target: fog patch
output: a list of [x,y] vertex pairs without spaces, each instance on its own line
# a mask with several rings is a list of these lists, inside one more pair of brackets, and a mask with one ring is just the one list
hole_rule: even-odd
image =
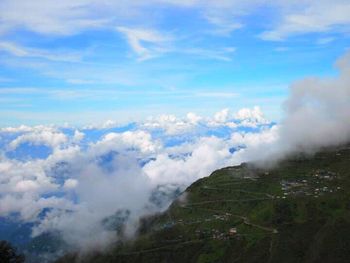
[[[337,60],[335,65],[340,73],[335,77],[322,78],[314,77],[309,77],[291,84],[290,93],[283,106],[285,117],[274,129],[274,134],[270,140],[256,140],[256,144],[238,154],[242,159],[254,161],[258,165],[269,166],[274,165],[278,161],[296,153],[312,154],[321,148],[340,145],[350,141],[350,52],[349,52]],[[251,135],[259,137],[263,134]]]

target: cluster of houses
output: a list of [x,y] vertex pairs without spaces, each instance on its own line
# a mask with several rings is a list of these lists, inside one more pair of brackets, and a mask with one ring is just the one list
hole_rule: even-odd
[[321,170],[317,170],[314,174],[314,177],[318,178],[318,179],[333,180],[337,178],[337,177],[336,173],[328,171]]
[[[280,199],[285,199],[291,196],[301,196],[303,195],[312,196],[316,198],[325,193],[332,193],[341,189],[341,186],[336,186],[333,184],[330,185],[325,183],[335,180],[337,178],[337,174],[333,172],[324,170],[315,170],[310,177],[301,179],[289,180],[281,180],[280,183],[282,192],[282,195],[272,196],[270,197]],[[211,238],[217,240],[229,240],[230,238],[239,237],[237,234],[237,228],[232,227],[225,231],[221,231],[217,229],[205,230],[201,230],[199,229],[195,230],[195,235],[199,238]],[[160,228],[170,228],[176,225],[187,225],[200,223],[220,220],[221,221],[228,221],[231,215],[230,213],[225,213],[223,214],[215,214],[209,217],[200,219],[194,219],[185,221],[182,219],[171,221],[163,224]],[[279,233],[275,229],[273,233]],[[243,179],[246,175],[243,172]],[[265,173],[268,175],[268,172]]]
[[[227,240],[236,236],[237,232],[237,228],[235,227],[231,227],[225,232],[219,231],[218,229],[204,230],[197,229],[194,234],[199,238],[211,238],[217,240]],[[195,220],[185,221],[182,219],[176,220],[178,221],[173,221],[167,222],[160,226],[158,230],[161,229],[171,228],[175,226],[176,225],[187,225],[205,222],[208,222],[216,220],[226,221],[229,220],[230,214],[228,213],[224,213],[226,214],[214,214],[211,218],[207,218],[200,220]]]
[[176,221],[170,221],[165,223],[158,228],[161,229],[171,228],[176,225],[187,225],[200,223],[204,222],[208,222],[218,220],[225,221],[229,220],[230,214],[228,213],[224,213],[226,214],[214,214],[212,217],[203,219],[191,220],[185,221],[182,219],[180,219]]
[[308,188],[308,182],[307,180],[295,181],[291,181],[283,180],[279,183],[281,184],[281,188],[283,192],[283,196],[277,196],[277,199],[281,198],[284,199],[291,195],[295,196],[300,195],[302,195],[306,193]]
[[201,230],[197,229],[195,232],[198,238],[206,237],[211,237],[212,239],[219,240],[227,240],[236,236],[237,234],[237,228],[235,227],[231,227],[233,228],[229,228],[227,232],[222,232],[217,229],[211,229],[211,231],[205,230]]
[[[332,189],[331,187],[321,184],[325,181],[331,181],[337,179],[337,174],[333,172],[329,171],[321,170],[316,170],[310,179],[311,183],[306,179],[295,181],[291,181],[283,180],[280,182],[281,186],[281,190],[283,191],[283,195],[275,197],[278,199],[284,199],[289,196],[293,196],[304,195],[317,197],[325,193],[332,193],[342,188],[338,186]],[[316,184],[318,187],[310,187],[310,184]]]
[[214,214],[213,216],[215,220],[227,221],[229,218],[230,214],[228,213],[224,214],[222,214],[220,215]]

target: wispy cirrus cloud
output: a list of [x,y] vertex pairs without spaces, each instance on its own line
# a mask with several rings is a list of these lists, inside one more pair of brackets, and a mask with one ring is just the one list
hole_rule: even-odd
[[[23,0],[18,0],[12,1],[6,0],[0,2],[0,18],[1,24],[0,29],[0,33],[6,33],[12,30],[20,28],[24,28],[30,31],[48,35],[72,35],[87,29],[96,28],[100,28],[106,25],[110,19],[94,15],[94,9],[98,6],[96,1],[92,0],[80,0],[72,2],[72,1],[63,0],[59,2],[51,1],[42,1],[30,2]],[[104,6],[104,3],[99,6]]]
[[276,41],[280,41],[292,36],[310,33],[322,33],[332,31],[336,31],[340,32],[345,29],[346,30],[350,30],[350,16],[348,15],[350,11],[350,2],[341,0],[330,1],[325,0],[321,1],[310,1],[298,2],[298,4],[289,1],[277,5],[279,9],[281,16],[276,25],[262,33],[260,37],[265,40]]
[[160,32],[152,29],[136,28],[118,27],[116,30],[123,34],[132,50],[137,56],[139,61],[143,61],[157,57],[167,53],[173,53],[190,55],[206,59],[211,59],[225,61],[232,61],[231,54],[236,51],[236,47],[217,47],[210,49],[211,48],[193,47],[188,47],[185,45],[181,45],[179,39],[188,39],[184,37],[177,38],[168,33]]
[[21,87],[13,87],[9,88],[3,87],[1,88],[0,89],[0,94],[5,95],[28,94],[42,93],[41,89],[37,88]]
[[323,37],[325,38],[321,38],[316,41],[317,44],[320,45],[326,45],[336,40],[335,39],[334,37]]
[[[124,25],[131,21],[135,24],[139,24],[146,19],[155,22],[162,7],[179,8],[198,11],[205,20],[217,28],[217,32],[225,35],[248,24],[245,18],[264,8],[272,8],[274,13],[269,24],[261,35],[264,40],[279,40],[287,38],[292,35],[314,32],[325,32],[343,27],[349,27],[350,23],[349,15],[350,5],[348,1],[338,0],[331,1],[327,0],[317,1],[274,1],[270,0],[266,1],[254,0],[243,1],[239,0],[195,1],[159,0],[130,2],[106,0],[102,2],[94,0],[83,0],[73,1],[63,0],[58,3],[53,1],[37,1],[33,3],[23,0],[5,0],[0,3],[0,32],[5,33],[15,29],[22,28],[42,34],[53,35],[71,35],[93,29],[107,29],[112,30],[117,25]],[[154,35],[143,36],[147,39],[154,40]],[[148,12],[149,7],[154,8],[155,12]],[[144,52],[142,47],[135,47]]]
[[208,20],[208,22],[214,26],[215,26],[215,29],[209,32],[211,32],[211,33],[223,36],[228,36],[234,31],[242,28],[245,26],[241,23],[236,21],[232,21],[232,19],[224,18],[223,18],[217,15],[215,16],[206,15],[208,16],[204,17]]
[[166,44],[168,44],[174,39],[171,36],[154,30],[141,28],[117,27],[117,31],[118,31],[124,35],[127,41],[131,48],[137,55],[140,61],[146,60],[157,56],[162,53],[167,52],[167,48]]
[[12,55],[16,57],[39,58],[51,61],[66,62],[77,62],[81,60],[81,55],[77,53],[71,53],[64,51],[66,52],[57,52],[50,50],[46,50],[42,49],[25,47],[12,42],[8,42],[2,41],[0,43],[0,52],[5,52]]

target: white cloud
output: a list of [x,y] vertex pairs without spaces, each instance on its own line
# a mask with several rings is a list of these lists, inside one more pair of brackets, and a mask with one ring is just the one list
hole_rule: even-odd
[[282,124],[283,124],[281,132],[282,140],[288,141],[289,147],[295,148],[308,149],[316,148],[329,145],[334,145],[345,142],[350,139],[350,119],[348,118],[350,110],[350,53],[348,52],[337,61],[336,65],[339,71],[339,75],[333,78],[306,78],[291,85],[291,93],[285,104],[286,117]]
[[[350,107],[350,53],[348,52],[337,61],[336,65],[339,71],[339,75],[335,77],[321,78],[311,77],[295,82],[290,89],[290,94],[284,105],[285,113],[285,117],[281,122],[277,128],[271,129],[272,134],[261,132],[262,137],[260,141],[267,141],[258,147],[249,147],[244,155],[249,156],[255,156],[255,160],[259,160],[264,164],[278,161],[295,152],[301,152],[312,153],[323,147],[334,146],[350,142],[350,121],[349,117]],[[235,136],[234,140],[249,144],[249,141],[255,145],[255,136]]]
[[265,119],[264,115],[260,108],[261,107],[256,106],[252,109],[246,108],[241,109],[236,113],[235,118],[236,119],[241,120],[240,126],[250,127],[257,127],[258,125],[267,124],[269,123],[269,121]]
[[[33,234],[37,235],[45,231],[56,230],[60,232],[68,243],[75,247],[85,250],[93,248],[98,250],[99,246],[104,246],[117,238],[116,233],[106,228],[101,224],[102,220],[124,209],[128,209],[131,214],[127,226],[130,234],[137,229],[134,226],[139,216],[149,211],[144,210],[148,202],[149,195],[151,190],[149,180],[138,165],[133,156],[122,153],[112,161],[113,171],[108,171],[99,166],[97,162],[89,158],[80,160],[77,167],[76,179],[70,179],[66,180],[63,187],[68,191],[73,191],[79,198],[79,203],[74,208],[73,212],[53,211],[46,216],[34,230]],[[74,226],[73,222],[80,222],[79,226]],[[87,237],[92,235],[95,237],[91,239]]]
[[3,132],[10,133],[27,132],[33,131],[33,127],[28,126],[24,125],[21,125],[17,127],[8,127],[0,128],[0,131]]
[[193,113],[189,113],[189,116],[187,116],[187,120],[182,120],[173,115],[167,115],[163,114],[156,118],[150,118],[144,123],[141,125],[146,129],[151,129],[149,130],[159,129],[163,129],[166,133],[168,135],[172,135],[179,134],[191,131],[194,127],[195,123],[196,125],[199,120],[197,115],[193,115]]
[[190,112],[186,115],[186,116],[190,123],[195,124],[196,124],[203,118],[194,113]]
[[24,181],[19,181],[15,186],[14,191],[19,192],[27,192],[36,191],[39,187],[39,186],[36,181],[28,180],[22,180]]
[[140,61],[149,59],[154,57],[161,53],[165,52],[166,50],[164,43],[169,42],[171,38],[163,33],[158,32],[154,30],[139,28],[117,27],[118,31],[124,34],[129,44],[132,49],[138,56]]
[[275,125],[258,133],[254,133],[250,132],[248,133],[236,132],[231,135],[231,141],[233,145],[238,146],[243,146],[248,148],[261,146],[261,144],[269,144],[267,145],[274,143],[279,137],[279,127]]
[[78,183],[78,180],[69,178],[70,179],[67,179],[64,183],[63,188],[69,189],[73,189],[77,187]]
[[231,20],[233,19],[223,18],[222,16],[222,12],[220,17],[220,15],[211,15],[209,14],[205,15],[205,17],[208,21],[210,23],[216,26],[217,28],[211,32],[218,35],[226,36],[229,36],[232,32],[238,29],[241,29],[244,25],[241,23],[236,21],[236,22]]
[[300,1],[296,2],[291,0],[279,1],[270,0],[266,1],[256,0],[243,1],[239,0],[197,1],[156,0],[146,1],[110,1],[83,0],[73,1],[63,0],[58,3],[50,0],[43,0],[33,3],[23,0],[5,0],[0,2],[0,32],[4,33],[19,28],[24,28],[41,34],[56,35],[67,35],[76,34],[86,30],[97,29],[112,29],[119,24],[119,30],[125,34],[131,46],[140,57],[146,59],[154,54],[140,42],[147,41],[152,44],[158,44],[164,41],[164,36],[152,31],[135,28],[131,29],[128,25],[137,25],[144,24],[144,21],[156,21],[158,12],[148,12],[151,7],[161,12],[164,6],[170,5],[174,8],[185,8],[198,11],[207,22],[214,26],[213,32],[218,34],[227,35],[245,25],[245,18],[260,12],[267,8],[272,8],[275,14],[267,24],[272,25],[261,34],[262,38],[269,40],[282,40],[292,35],[316,32],[327,32],[331,30],[339,30],[349,27],[350,23],[349,15],[350,5],[348,1],[342,0]]
[[214,119],[216,122],[223,123],[227,121],[229,117],[229,109],[227,108],[225,109],[221,110],[223,111],[218,112],[214,115]]
[[1,41],[0,44],[0,51],[3,51],[8,53],[14,56],[18,57],[41,58],[52,61],[73,62],[77,62],[81,60],[81,56],[78,54],[70,54],[67,51],[58,53],[51,50],[50,51],[34,48],[30,48],[21,46],[15,43]]
[[328,32],[332,30],[336,31],[340,28],[349,28],[350,24],[350,19],[349,15],[350,9],[350,4],[348,1],[338,0],[333,1],[323,0],[321,1],[303,1],[296,4],[291,1],[283,2],[280,5],[281,19],[273,29],[265,31],[261,35],[262,39],[276,41],[283,40],[290,36],[315,32],[318,33]]
[[200,138],[197,142],[189,146],[192,154],[184,158],[171,158],[166,154],[161,154],[157,156],[156,160],[149,162],[144,168],[145,173],[152,179],[153,183],[175,183],[188,185],[190,183],[198,179],[209,175],[211,171],[229,164],[234,164],[232,157],[224,140],[214,137]]
[[[1,205],[0,214],[4,215],[15,211],[19,212],[23,220],[37,220],[36,215],[47,205],[59,209],[49,217],[45,219],[35,233],[54,227],[68,233],[67,223],[83,215],[87,216],[86,207],[90,207],[89,211],[97,209],[101,203],[106,202],[105,210],[99,214],[98,209],[91,216],[91,226],[96,225],[101,218],[116,211],[115,209],[129,206],[125,197],[135,193],[138,205],[133,207],[138,210],[148,202],[144,195],[140,202],[138,191],[149,195],[150,188],[160,183],[176,182],[182,185],[187,185],[197,178],[206,176],[213,170],[221,166],[237,163],[228,149],[236,144],[230,138],[206,137],[200,137],[201,132],[205,131],[212,119],[203,118],[194,113],[188,113],[185,118],[181,119],[171,115],[164,115],[137,125],[136,130],[118,133],[114,132],[109,132],[108,128],[99,131],[104,131],[98,141],[90,144],[89,129],[84,132],[72,128],[72,135],[67,135],[58,128],[47,126],[4,128],[0,131],[5,135],[16,136],[7,146],[15,151],[18,146],[25,142],[53,147],[53,152],[45,159],[31,159],[24,161],[19,161],[0,156],[0,192],[4,195],[0,199]],[[165,147],[162,140],[168,140],[173,137],[182,136],[187,139],[180,145]],[[215,116],[216,121],[224,121],[221,125],[237,129],[229,124],[229,112],[226,108],[222,113]],[[107,156],[112,152],[118,153],[106,161],[111,163],[113,173],[100,166],[101,156]],[[43,193],[48,194],[63,190],[67,195],[61,198],[41,197]],[[70,191],[78,195],[80,200],[85,200],[86,203],[73,205],[69,197]],[[134,158],[140,160],[150,160],[141,170]],[[64,215],[65,208],[77,212],[76,217]],[[153,138],[152,133],[161,128],[163,135],[159,138]],[[68,171],[60,170],[55,174],[54,169],[61,169],[61,164],[66,164]],[[77,238],[84,236],[83,227],[78,230]],[[99,192],[107,196],[100,199]],[[132,182],[137,184],[133,186],[127,186]],[[108,206],[108,200],[115,200]],[[62,219],[62,224],[56,221]],[[137,185],[138,180],[143,183]],[[101,181],[102,186],[96,182]],[[95,190],[97,194],[91,195]],[[198,163],[204,164],[198,167]],[[141,192],[140,187],[144,188]]]
[[93,145],[93,151],[101,153],[106,153],[112,150],[117,150],[124,151],[129,149],[138,151],[143,154],[150,154],[154,152],[162,146],[157,141],[153,141],[150,133],[143,131],[128,131],[123,133],[109,133],[104,136],[100,141]]
[[58,147],[67,142],[68,139],[66,135],[60,132],[56,131],[51,128],[48,128],[41,131],[36,131],[24,134],[19,136],[15,139],[9,144],[9,148],[10,150],[14,150],[20,145],[24,143],[27,143],[35,145],[45,145],[54,148]]
[[115,127],[119,126],[118,125],[117,121],[111,120],[106,120],[106,121],[100,124],[91,124],[83,127],[83,129],[91,130],[92,129],[107,129]]
[[73,141],[76,142],[80,142],[85,136],[85,134],[84,133],[79,131],[80,130],[75,130],[73,137]]
[[0,16],[1,24],[0,31],[5,32],[19,27],[23,27],[29,30],[43,34],[68,35],[76,33],[82,30],[101,27],[107,24],[109,19],[94,16],[93,12],[96,7],[96,1],[92,0],[80,0],[72,2],[73,1],[63,0],[58,2],[47,0],[40,0],[33,3],[23,0],[17,0],[13,1],[9,0],[5,0],[0,2]]

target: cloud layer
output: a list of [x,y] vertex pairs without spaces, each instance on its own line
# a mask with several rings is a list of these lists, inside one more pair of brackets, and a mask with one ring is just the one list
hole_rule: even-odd
[[[0,216],[5,217],[16,215],[17,220],[34,223],[33,236],[52,231],[58,231],[71,246],[85,249],[97,245],[102,247],[117,237],[115,232],[107,228],[102,222],[116,213],[128,212],[126,235],[132,235],[140,216],[165,209],[173,198],[155,200],[158,190],[173,197],[174,191],[181,191],[195,180],[208,175],[214,170],[221,167],[241,163],[240,150],[248,145],[259,143],[259,134],[269,133],[272,129],[272,124],[264,119],[261,109],[257,107],[252,109],[244,109],[234,114],[225,109],[217,113],[211,118],[205,118],[189,112],[185,118],[178,118],[172,115],[164,115],[124,127],[118,125],[113,121],[108,121],[100,126],[92,126],[80,129],[65,127],[44,126],[9,128],[2,128],[0,132],[2,149],[0,163],[1,184],[0,209]],[[44,156],[40,147],[50,148]],[[94,239],[88,238],[93,233]]]

